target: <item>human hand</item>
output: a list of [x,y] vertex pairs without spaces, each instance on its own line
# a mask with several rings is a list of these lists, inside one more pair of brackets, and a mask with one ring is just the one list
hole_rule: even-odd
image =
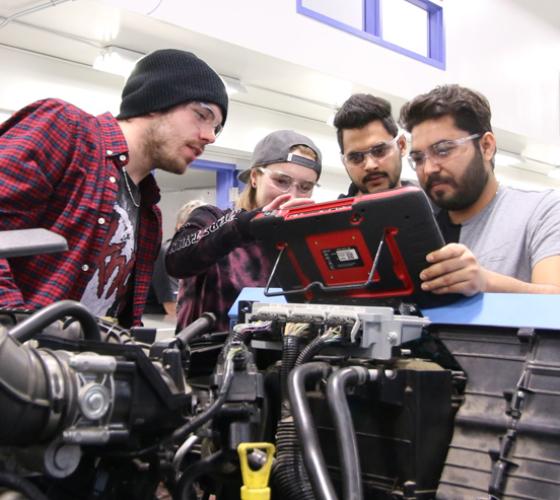
[[450,243],[440,249],[428,254],[426,258],[430,265],[419,274],[422,281],[422,290],[431,292],[436,294],[455,293],[471,296],[486,290],[488,278],[488,271],[481,266],[472,252],[464,245],[456,243]]
[[313,204],[315,203],[312,199],[308,198],[293,198],[291,194],[287,193],[288,194],[283,194],[277,197],[268,204],[262,208],[262,212],[268,212],[279,209],[286,209]]

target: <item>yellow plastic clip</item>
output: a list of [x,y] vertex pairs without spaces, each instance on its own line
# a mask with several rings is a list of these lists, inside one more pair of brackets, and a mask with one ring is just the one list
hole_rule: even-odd
[[[270,500],[270,490],[268,484],[272,463],[273,456],[275,452],[275,446],[271,443],[262,442],[258,443],[240,443],[237,449],[239,455],[243,482],[241,489],[241,500]],[[258,449],[265,451],[267,455],[265,464],[258,470],[254,470],[249,466],[248,459],[248,450]]]

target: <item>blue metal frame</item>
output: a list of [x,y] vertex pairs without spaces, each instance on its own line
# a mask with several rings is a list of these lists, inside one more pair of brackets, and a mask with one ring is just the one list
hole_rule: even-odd
[[233,206],[229,199],[230,189],[239,185],[237,178],[237,165],[235,164],[198,159],[191,164],[190,168],[217,172],[216,173],[216,205],[220,208],[224,209]]
[[443,11],[442,7],[428,0],[406,0],[414,5],[427,11],[428,15],[428,57],[414,52],[382,39],[382,31],[380,11],[380,0],[364,0],[363,30],[360,30],[303,6],[303,0],[296,0],[296,8],[298,13],[371,42],[406,56],[436,67],[445,71],[445,39],[444,34]]
[[380,0],[363,0],[363,31],[377,37],[381,39],[382,35],[381,19],[380,12]]

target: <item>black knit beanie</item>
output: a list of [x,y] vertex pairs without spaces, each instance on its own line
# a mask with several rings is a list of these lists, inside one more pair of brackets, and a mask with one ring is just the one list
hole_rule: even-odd
[[194,101],[198,101],[216,104],[221,109],[223,117],[222,126],[226,121],[228,105],[228,98],[224,84],[216,72],[207,64],[192,53],[175,49],[165,49],[152,52],[139,60],[123,88],[120,112],[116,119],[123,119],[145,115],[151,112],[162,111],[179,104]]

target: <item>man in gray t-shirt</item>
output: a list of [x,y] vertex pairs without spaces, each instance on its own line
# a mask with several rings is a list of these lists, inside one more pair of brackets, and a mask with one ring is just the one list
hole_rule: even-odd
[[481,94],[457,85],[445,85],[417,97],[402,107],[400,120],[402,125],[413,135],[409,161],[426,193],[439,208],[437,218],[448,245],[427,255],[428,267],[420,274],[423,289],[437,293],[462,293],[466,295],[487,292],[560,293],[560,194],[553,189],[541,192],[520,190],[500,186],[494,174],[494,157],[496,150],[496,141],[490,124],[491,114],[489,103]]

